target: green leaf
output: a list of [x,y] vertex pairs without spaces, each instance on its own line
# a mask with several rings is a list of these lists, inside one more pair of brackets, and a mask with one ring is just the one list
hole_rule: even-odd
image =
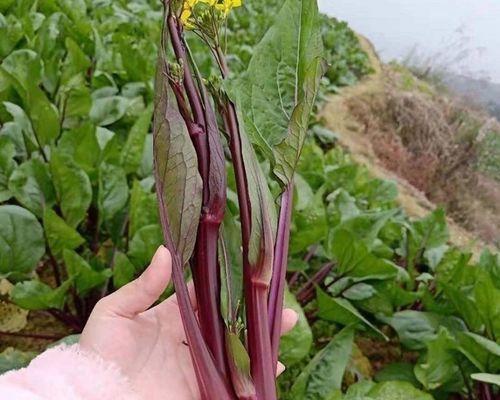
[[0,353],[0,374],[4,374],[6,372],[23,368],[27,366],[30,362],[37,354],[34,352],[26,352],[15,349],[11,347],[7,347],[4,351]]
[[4,277],[10,277],[13,279],[21,279],[34,271],[38,263],[45,252],[45,245],[42,228],[34,215],[27,210],[15,205],[1,205],[0,210],[0,275]]
[[151,122],[153,110],[153,107],[150,105],[137,120],[130,130],[129,134],[122,150],[121,155],[121,164],[127,173],[134,173],[139,167],[142,159],[142,155],[144,150],[145,140],[148,133]]
[[299,318],[297,323],[292,330],[281,338],[280,343],[280,360],[288,367],[294,365],[308,355],[313,342],[312,332],[302,308],[298,303],[293,294],[286,290],[284,300],[285,307],[290,308],[297,312]]
[[483,382],[491,384],[498,386],[500,386],[500,374],[479,373],[471,374],[471,378],[477,381]]
[[388,180],[382,179],[371,179],[363,185],[359,190],[357,197],[361,196],[369,200],[370,203],[375,204],[386,204],[392,202],[396,200],[398,195],[398,187],[396,182]]
[[133,280],[136,271],[135,267],[124,253],[118,251],[115,255],[113,266],[113,284],[115,288],[120,288],[128,283]]
[[318,288],[317,291],[318,315],[319,317],[328,321],[336,322],[344,325],[348,325],[361,323],[365,324],[385,339],[388,340],[387,336],[361,314],[348,300],[340,298],[335,298],[327,295],[325,292]]
[[[404,255],[408,258],[410,265],[420,262],[420,257],[424,257],[431,266],[436,266],[438,262],[444,253],[443,248],[446,244],[449,238],[449,234],[446,219],[445,213],[443,209],[438,209],[420,220],[416,221],[411,225],[408,236],[408,245],[407,243],[408,252],[403,251]],[[436,251],[438,251],[438,255],[436,260]]]
[[[371,381],[367,380],[360,380],[354,384],[349,386],[345,395],[342,400],[372,400],[371,397],[368,397],[368,393],[376,384]],[[333,400],[337,399],[335,396]]]
[[58,150],[62,151],[66,154],[71,154],[76,164],[88,173],[92,172],[98,164],[101,157],[101,149],[97,137],[95,126],[89,122],[85,122],[73,130],[69,130],[64,132],[58,144]]
[[[326,211],[323,200],[324,191],[319,189],[306,206],[299,204],[301,207],[294,210],[292,222],[290,248],[290,253],[295,254],[304,251],[309,246],[317,243],[324,239],[327,235],[328,230],[327,224]],[[300,195],[299,201],[304,202]]]
[[140,269],[148,265],[157,248],[163,243],[161,228],[157,223],[152,225],[144,226],[137,231],[130,242],[129,247],[128,255],[130,259],[137,268]]
[[411,310],[406,310],[395,313],[392,317],[378,317],[393,327],[396,331],[403,345],[412,350],[417,350],[425,348],[428,342],[436,338],[440,326],[448,327],[452,331],[464,331],[465,327],[461,321],[453,317],[449,317],[429,312],[423,312]]
[[355,278],[358,280],[377,279],[387,279],[396,277],[398,271],[396,267],[385,259],[378,258],[370,253],[365,244],[355,237],[355,235],[348,231],[343,229],[338,229],[333,232],[329,239],[329,251],[333,257],[338,261],[338,265],[337,269],[339,274]]
[[392,363],[386,366],[375,375],[375,381],[379,382],[396,381],[408,382],[415,386],[420,385],[414,373],[414,364],[397,362],[396,363]]
[[326,347],[317,354],[296,379],[290,391],[290,398],[308,400],[329,400],[341,387],[344,373],[350,358],[354,338],[353,329],[350,327],[346,327],[335,336]]
[[415,366],[415,375],[422,385],[428,390],[434,390],[451,383],[458,388],[461,388],[462,377],[460,368],[455,357],[454,351],[457,347],[455,340],[446,329],[441,328],[438,334],[434,339],[427,342],[427,353],[424,361]]
[[241,144],[244,168],[245,168],[246,182],[251,207],[251,229],[249,243],[248,259],[250,264],[254,270],[254,277],[258,277],[263,281],[270,282],[272,273],[272,253],[274,246],[275,231],[277,225],[276,218],[276,209],[274,201],[269,189],[264,173],[258,161],[257,156],[243,129],[240,128]]
[[51,156],[50,167],[57,196],[64,218],[70,226],[75,227],[84,219],[92,199],[92,190],[89,178],[86,173],[71,160],[68,156],[57,151],[54,151]]
[[375,387],[368,392],[368,398],[375,400],[434,400],[432,395],[428,394],[417,389],[408,382],[392,381],[394,382],[385,382],[377,384]]
[[20,85],[17,89],[20,93],[21,97],[25,98],[28,90],[41,82],[43,71],[43,65],[42,61],[36,52],[28,49],[20,49],[9,54],[3,61],[0,68],[14,78],[17,85]]
[[46,208],[43,214],[43,223],[47,240],[51,250],[54,255],[61,255],[64,249],[73,250],[84,243],[85,243],[85,239],[72,227],[67,224],[64,220],[55,213],[52,209]]
[[500,289],[500,254],[496,254],[491,252],[490,250],[486,248],[482,252],[480,257],[479,266],[483,269],[489,272],[490,275],[497,288]]
[[83,51],[78,44],[78,43],[68,36],[65,40],[65,45],[67,50],[67,54],[63,71],[62,76],[63,82],[67,82],[70,78],[77,74],[82,74],[86,72],[91,65],[91,61],[87,55]]
[[144,148],[141,158],[141,162],[137,173],[140,177],[144,178],[153,175],[153,134],[148,134],[145,139]]
[[255,387],[252,380],[251,371],[250,358],[246,349],[237,334],[228,332],[226,335],[228,354],[228,360],[230,367],[232,380],[236,394],[240,398],[255,398]]
[[144,189],[141,185],[140,182],[135,180],[132,185],[132,188],[130,196],[130,203],[129,222],[128,235],[131,239],[139,229],[144,226],[154,224],[159,222],[157,201],[156,194]]
[[34,134],[31,122],[25,111],[17,105],[9,102],[4,102],[3,104],[8,113],[12,116],[14,122],[8,122],[2,129],[2,133],[7,135],[12,141],[15,144],[17,152],[24,156],[28,153],[29,154],[38,148],[37,140]]
[[469,328],[474,331],[478,332],[482,330],[484,325],[481,316],[477,309],[477,305],[471,297],[468,294],[461,291],[460,288],[446,284],[442,284],[444,292],[449,301],[455,308],[457,312],[464,320]]
[[186,125],[175,105],[175,101],[166,91],[166,85],[163,64],[160,60],[157,74],[154,119],[154,149],[156,185],[161,211],[165,220],[161,223],[168,225],[163,228],[169,230],[172,244],[175,248],[170,250],[178,253],[183,263],[188,261],[193,251],[196,239],[202,200],[201,196],[202,182],[198,170],[197,156],[194,147],[187,131]]
[[57,108],[48,99],[44,92],[38,86],[31,86],[27,93],[27,110],[35,133],[41,146],[49,144],[59,136],[60,126],[59,114]]
[[500,338],[500,290],[494,284],[490,275],[486,273],[480,273],[474,288],[474,294],[477,306],[477,311],[484,323],[486,328],[487,336],[491,338]]
[[108,126],[121,119],[125,114],[130,104],[130,100],[124,97],[118,96],[109,96],[111,97],[94,98],[89,115],[92,122],[100,126]]
[[92,105],[92,100],[90,90],[87,86],[82,86],[81,78],[78,75],[61,88],[61,92],[66,93],[66,106],[64,116],[63,126],[67,126],[69,122],[81,118],[86,120],[91,109]]
[[9,137],[0,135],[0,202],[8,200],[12,195],[8,188],[8,182],[11,175],[17,164],[14,160],[16,153],[15,145]]
[[478,369],[482,372],[490,371],[494,371],[500,368],[500,345],[495,342],[484,337],[470,332],[461,332],[457,335],[458,345],[458,350]]
[[109,221],[120,211],[126,206],[128,199],[128,194],[129,190],[125,171],[120,167],[104,163],[100,165],[99,176],[98,204],[101,221]]
[[398,208],[386,211],[378,212],[367,212],[358,214],[351,217],[344,218],[343,214],[342,223],[339,228],[350,231],[353,234],[366,245],[369,250],[373,249],[380,232],[392,217],[394,217],[399,212]]
[[14,303],[23,308],[31,310],[40,310],[53,308],[58,309],[62,309],[65,303],[66,297],[66,293],[72,284],[72,280],[65,281],[62,285],[55,289],[37,280],[30,280],[15,285],[11,293],[11,298]]
[[[11,14],[4,17],[4,15],[0,14],[0,59],[7,57],[16,46],[17,43],[22,39],[23,35],[23,28],[21,23],[18,18]],[[0,13],[4,12],[2,5],[7,1],[3,0],[0,3]]]
[[83,258],[73,251],[64,249],[63,254],[64,261],[68,272],[68,276],[73,280],[78,294],[84,296],[88,294],[91,290],[104,284],[113,272],[109,269],[106,269],[99,271],[94,270]]
[[358,300],[364,300],[370,298],[376,294],[377,290],[371,285],[362,282],[355,284],[343,292],[343,295],[346,299],[355,301]]
[[48,144],[59,135],[60,123],[57,108],[50,102],[45,94],[38,85],[41,82],[44,70],[42,61],[36,52],[26,49],[13,51],[3,62],[0,68],[12,81],[16,89],[23,101],[32,126],[38,142],[41,146]]
[[239,306],[243,300],[243,265],[241,247],[241,234],[239,222],[229,207],[227,207],[220,233],[218,249],[218,253],[219,263],[221,267],[221,307],[223,318],[229,323],[236,323]]
[[232,82],[228,83],[233,99],[244,114],[244,127],[251,139],[273,164],[275,173],[283,184],[287,184],[293,176],[304,141],[309,119],[322,71],[322,45],[319,29],[317,4],[315,0],[287,0],[274,20],[274,23],[254,50],[247,71]]
[[42,217],[44,207],[51,207],[55,202],[55,191],[52,182],[47,164],[37,159],[31,159],[20,165],[12,174],[9,181],[9,190],[22,205],[31,211],[37,216]]

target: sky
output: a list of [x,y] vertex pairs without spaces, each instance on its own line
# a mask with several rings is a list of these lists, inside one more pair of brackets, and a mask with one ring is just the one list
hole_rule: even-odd
[[488,78],[500,84],[500,0],[319,0],[319,6],[322,11],[348,22],[352,28],[370,39],[384,60],[401,59],[407,56],[413,49],[421,60],[431,59],[441,67],[445,66],[455,72],[478,78]]

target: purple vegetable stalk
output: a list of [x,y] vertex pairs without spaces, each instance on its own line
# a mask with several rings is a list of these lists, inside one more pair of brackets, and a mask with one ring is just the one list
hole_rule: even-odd
[[[253,148],[246,137],[237,107],[222,90],[208,90],[207,81],[201,77],[184,38],[191,10],[183,2],[166,0],[163,34],[157,71],[154,128],[155,175],[164,241],[173,256],[173,280],[189,347],[201,395],[204,400],[273,400],[277,398],[275,381],[278,354],[293,197],[293,180],[285,187],[281,197],[279,219],[275,234],[269,207],[275,207],[266,197],[268,188]],[[238,201],[241,230],[243,290],[242,307],[230,307],[232,311],[236,309],[245,309],[245,317],[235,321],[233,316],[225,318],[221,307],[221,270],[219,249],[223,247],[221,228],[224,217],[227,190],[226,167],[228,161],[233,167]],[[217,34],[212,37],[201,28],[197,33],[210,49],[219,68],[222,80],[230,74]],[[193,279],[198,305],[198,316],[191,305],[185,277],[188,265]],[[218,132],[226,132],[230,160],[226,160],[222,135]]]

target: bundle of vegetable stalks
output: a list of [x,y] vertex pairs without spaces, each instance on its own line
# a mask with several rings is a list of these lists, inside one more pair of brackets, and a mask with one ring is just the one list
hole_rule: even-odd
[[[173,257],[173,281],[202,399],[247,399],[276,400],[276,374],[290,227],[294,171],[300,155],[323,67],[322,51],[316,0],[286,0],[274,22],[254,51],[247,71],[237,77],[230,74],[224,52],[226,18],[241,5],[241,0],[165,0],[163,33],[157,67],[154,124],[155,176],[164,240]],[[202,43],[213,58],[216,73],[203,77],[185,39],[188,34]],[[191,275],[199,304],[197,315],[190,303],[187,282]]]

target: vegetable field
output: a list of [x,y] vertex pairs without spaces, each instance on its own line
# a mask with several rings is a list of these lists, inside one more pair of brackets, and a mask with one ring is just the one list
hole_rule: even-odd
[[[353,85],[372,71],[368,57],[347,24],[318,13],[315,0],[171,1],[165,7],[157,0],[0,0],[0,352],[0,372],[20,367],[57,339],[75,341],[98,300],[134,279],[145,269],[157,247],[165,242],[174,255],[174,284],[181,303],[187,296],[185,281],[193,278],[200,304],[199,323],[188,303],[181,305],[188,342],[207,398],[235,399],[376,400],[494,400],[500,397],[500,255],[486,248],[479,256],[450,244],[445,211],[439,208],[420,220],[410,219],[397,203],[397,187],[393,182],[375,178],[336,143],[341,132],[328,131],[314,113],[343,86]],[[299,324],[279,341],[282,298],[285,305],[299,312]],[[26,318],[58,325],[63,334],[26,328]],[[288,369],[274,382],[278,354]]]

